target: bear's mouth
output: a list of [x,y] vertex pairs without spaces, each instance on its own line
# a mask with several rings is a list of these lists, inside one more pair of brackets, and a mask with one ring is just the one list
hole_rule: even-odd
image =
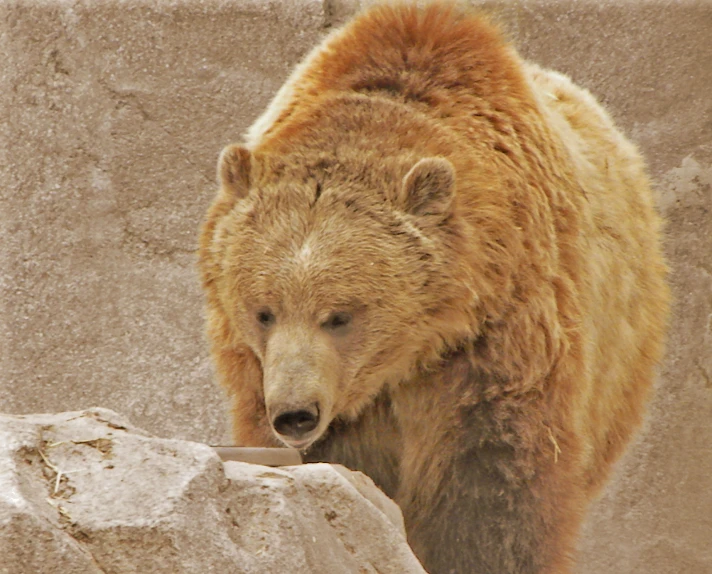
[[295,438],[287,437],[280,435],[274,430],[274,433],[281,443],[282,442],[287,447],[303,451],[307,450],[316,443],[323,433],[317,430],[305,437]]
[[316,437],[306,439],[297,441],[289,440],[283,437],[279,437],[282,442],[289,447],[299,450],[305,450],[309,448],[315,441]]

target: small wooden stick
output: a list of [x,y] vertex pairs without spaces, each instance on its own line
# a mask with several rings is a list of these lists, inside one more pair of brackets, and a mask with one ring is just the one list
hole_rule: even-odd
[[258,448],[225,446],[212,446],[223,461],[236,461],[269,466],[289,466],[302,464],[301,456],[298,450],[290,448]]

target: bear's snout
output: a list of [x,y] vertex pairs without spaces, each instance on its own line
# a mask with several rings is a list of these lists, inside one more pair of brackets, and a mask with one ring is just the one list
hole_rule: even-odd
[[296,408],[290,406],[278,409],[272,417],[271,423],[274,430],[284,442],[296,448],[300,448],[311,442],[313,432],[318,426],[320,419],[320,410],[317,402],[310,405]]

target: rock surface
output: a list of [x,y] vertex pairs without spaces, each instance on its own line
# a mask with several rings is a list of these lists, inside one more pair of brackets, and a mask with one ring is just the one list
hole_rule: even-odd
[[211,447],[198,443],[153,438],[110,410],[94,409],[81,412],[23,416],[0,416],[0,574],[132,573],[150,574],[241,573],[278,574],[389,573],[396,574],[425,573],[405,541],[402,517],[398,508],[362,474],[326,464],[274,468],[235,462],[222,463]]

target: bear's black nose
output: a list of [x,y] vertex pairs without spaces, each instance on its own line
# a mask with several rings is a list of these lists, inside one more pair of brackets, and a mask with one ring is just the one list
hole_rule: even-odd
[[305,409],[284,411],[274,418],[272,425],[276,432],[283,436],[297,439],[302,437],[312,431],[318,426],[319,420],[319,410],[316,404]]

